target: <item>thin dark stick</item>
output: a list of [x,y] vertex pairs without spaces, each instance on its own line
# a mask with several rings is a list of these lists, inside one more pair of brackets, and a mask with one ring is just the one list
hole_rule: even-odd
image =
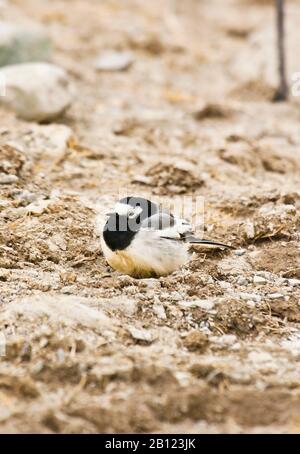
[[273,101],[286,101],[288,97],[288,88],[286,76],[286,67],[285,44],[285,30],[284,26],[285,16],[285,0],[276,0],[276,17],[277,39],[278,67],[279,75],[279,86],[274,96]]

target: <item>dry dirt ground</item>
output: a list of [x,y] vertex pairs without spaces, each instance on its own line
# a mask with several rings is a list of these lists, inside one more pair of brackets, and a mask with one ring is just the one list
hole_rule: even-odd
[[[63,119],[53,125],[39,125],[22,122],[4,109],[0,110],[0,170],[8,176],[8,183],[0,185],[0,331],[6,338],[6,355],[0,359],[0,432],[38,433],[179,432],[191,433],[300,432],[300,267],[299,244],[300,169],[299,98],[292,98],[288,105],[271,103],[275,80],[273,1],[235,0],[105,0],[29,0],[1,2],[0,17],[13,21],[36,20],[48,29],[55,45],[54,62],[69,70],[77,94],[72,107]],[[236,245],[237,252],[195,250],[191,264],[166,278],[137,280],[119,274],[108,267],[102,255],[94,217],[112,207],[121,186],[134,194],[161,195],[166,202],[181,194],[205,196],[205,235]],[[126,72],[98,73],[92,65],[99,51],[108,48],[132,51],[134,63]],[[288,5],[289,72],[300,70],[298,45],[300,2],[291,0]]]

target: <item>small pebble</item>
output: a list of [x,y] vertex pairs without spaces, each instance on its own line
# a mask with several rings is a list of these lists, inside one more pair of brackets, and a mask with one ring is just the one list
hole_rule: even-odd
[[11,184],[15,183],[20,179],[15,175],[9,175],[2,173],[0,175],[0,184]]
[[238,249],[234,251],[234,254],[237,256],[241,256],[245,254],[246,253],[246,249]]
[[229,335],[224,334],[226,335],[216,336],[213,338],[214,342],[221,346],[230,346],[236,343],[237,341],[237,336],[232,334],[227,334]]
[[43,360],[38,360],[31,368],[31,372],[33,375],[38,374],[43,370],[44,366],[45,365]]
[[260,276],[256,275],[253,278],[253,283],[256,284],[264,284],[268,281],[266,279]]
[[300,286],[300,279],[288,279],[289,284],[293,287],[296,286]]
[[27,190],[19,191],[18,189],[13,195],[14,200],[16,200],[16,201],[24,206],[25,206],[33,202],[37,199],[38,195]]
[[48,207],[51,202],[51,200],[43,200],[43,199],[29,204],[26,208],[26,210],[29,214],[38,216],[44,213]]
[[241,299],[247,301],[251,301],[260,302],[261,300],[261,296],[256,294],[248,293],[242,293],[242,291],[239,295]]
[[39,122],[52,121],[64,113],[70,105],[73,98],[73,90],[69,76],[64,69],[54,65],[45,63],[24,63],[5,67],[0,69],[0,78],[6,79],[6,95],[0,98],[0,103],[12,111],[19,117],[25,120]]
[[64,363],[65,359],[65,353],[63,349],[61,348],[59,348],[56,353],[57,359],[59,363]]
[[105,71],[112,72],[123,71],[127,69],[132,65],[133,61],[133,56],[128,52],[106,51],[98,57],[95,62],[95,68],[99,71]]
[[231,350],[236,351],[240,350],[241,346],[242,345],[238,342],[236,343],[235,344],[231,346]]
[[219,281],[218,283],[221,288],[223,289],[227,289],[231,287],[231,284],[229,282],[223,281]]
[[199,353],[203,353],[206,349],[209,343],[209,341],[207,335],[200,331],[194,330],[187,334],[187,335],[183,340],[183,345],[190,351],[194,351],[192,352],[198,351]]
[[239,276],[237,280],[237,284],[243,286],[244,286],[248,284],[248,280],[244,277],[243,276]]
[[158,279],[150,278],[148,279],[143,279],[142,281],[145,286],[150,289],[157,289],[161,288],[161,284],[159,280]]
[[163,305],[158,303],[155,303],[153,306],[153,311],[157,316],[159,318],[163,320],[166,320],[167,318],[165,310]]
[[271,299],[280,299],[284,298],[284,295],[280,293],[270,293],[272,294],[268,294],[267,297]]
[[193,301],[181,301],[178,305],[183,309],[196,308],[200,308],[204,310],[209,311],[213,309],[215,304],[213,301],[209,300],[197,300]]
[[153,336],[151,332],[145,329],[140,329],[133,327],[129,327],[128,330],[132,337],[134,339],[138,341],[142,341],[146,343],[152,343],[153,341]]

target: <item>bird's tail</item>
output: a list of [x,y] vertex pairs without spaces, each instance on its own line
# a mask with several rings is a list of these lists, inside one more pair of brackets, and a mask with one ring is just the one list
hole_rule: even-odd
[[192,236],[187,236],[185,239],[185,241],[191,244],[200,244],[208,246],[222,247],[223,248],[235,249],[233,246],[229,245],[223,243],[210,240],[200,239],[195,237],[191,235]]

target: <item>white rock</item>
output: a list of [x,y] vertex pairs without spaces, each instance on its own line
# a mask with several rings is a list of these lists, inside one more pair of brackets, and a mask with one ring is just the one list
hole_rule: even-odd
[[280,299],[284,298],[284,295],[280,293],[271,293],[273,294],[268,294],[267,297],[271,299]]
[[238,249],[234,251],[234,254],[238,256],[241,256],[245,254],[246,252],[246,250],[244,249]]
[[248,280],[244,277],[243,276],[239,276],[237,279],[237,284],[243,286],[247,285],[248,284]]
[[255,228],[253,222],[249,221],[246,221],[244,224],[245,233],[247,238],[249,239],[253,239],[255,235]]
[[27,204],[26,211],[29,215],[30,214],[38,216],[42,214],[46,211],[48,207],[52,202],[52,201],[48,199],[49,200],[40,199],[39,201],[33,202],[28,205]]
[[51,250],[51,246],[53,251],[61,251],[59,250],[66,251],[67,249],[67,243],[64,237],[64,236],[59,233],[57,233],[47,240],[47,242]]
[[146,286],[147,288],[155,290],[155,289],[159,289],[161,288],[161,284],[159,280],[158,279],[150,278],[146,278],[148,279],[143,279],[142,281]]
[[13,195],[14,200],[25,206],[33,202],[38,199],[38,195],[29,191],[25,189],[26,190],[17,190]]
[[14,183],[18,181],[18,177],[16,175],[12,175],[3,173],[0,173],[0,184],[10,184]]
[[228,334],[229,335],[224,335],[213,337],[214,342],[221,346],[231,346],[237,342],[237,336]]
[[238,342],[237,342],[231,346],[231,350],[236,351],[240,350],[241,346],[242,345]]
[[105,309],[107,311],[115,310],[127,316],[132,316],[136,313],[137,309],[137,303],[135,300],[125,297],[127,296],[121,295],[123,296],[118,297],[102,299],[98,302],[99,306],[101,309]]
[[249,301],[260,302],[261,300],[261,296],[256,294],[250,293],[245,293],[241,292],[239,295],[242,300]]
[[219,270],[221,274],[226,275],[224,276],[233,275],[240,276],[243,271],[246,272],[252,271],[250,265],[247,260],[243,257],[230,257],[232,256],[222,259],[218,264],[218,270]]
[[10,205],[10,203],[9,202],[4,200],[0,200],[0,210],[8,208]]
[[108,71],[112,72],[119,71],[123,71],[127,69],[132,65],[133,61],[133,57],[131,53],[127,52],[106,51],[98,57],[95,62],[95,68],[100,71]]
[[28,296],[14,302],[8,310],[1,312],[1,320],[11,320],[19,314],[21,314],[24,320],[37,320],[37,318],[43,319],[46,317],[54,323],[58,322],[75,329],[80,326],[97,330],[103,334],[106,329],[113,329],[115,323],[102,311],[89,307],[90,299],[71,295],[62,295],[58,293],[47,294],[41,293]]
[[50,61],[51,59],[52,47],[50,39],[46,30],[39,25],[35,24],[31,24],[22,25],[4,21],[0,21],[0,66],[10,65],[20,63],[39,61]]
[[72,88],[67,74],[63,69],[51,64],[43,63],[24,63],[24,64],[8,66],[0,70],[0,80],[4,80],[6,87],[5,96],[0,98],[1,103],[16,113],[16,115],[25,120],[39,122],[52,120],[63,114],[70,105],[72,100]]
[[163,320],[167,319],[167,316],[163,305],[158,302],[156,302],[153,306],[153,311],[157,316],[159,318]]
[[196,308],[200,308],[204,310],[209,311],[213,309],[215,304],[213,301],[209,300],[197,300],[193,301],[182,301],[177,304],[183,309]]
[[154,342],[153,341],[153,336],[151,332],[145,329],[140,329],[133,327],[129,327],[128,330],[131,335],[135,340],[142,341],[148,343]]
[[296,286],[300,286],[300,279],[288,279],[289,284],[293,287]]
[[260,276],[256,275],[253,278],[253,283],[258,284],[264,284],[268,281],[266,279]]
[[57,124],[43,125],[31,123],[26,134],[20,134],[14,141],[10,141],[9,144],[20,150],[27,155],[33,155],[34,159],[38,159],[40,160],[39,164],[45,164],[48,169],[49,161],[53,161],[59,160],[65,153],[68,147],[69,142],[74,136],[72,129],[65,125]]
[[231,287],[231,284],[229,282],[223,281],[219,281],[218,283],[221,288],[223,289],[227,289]]

